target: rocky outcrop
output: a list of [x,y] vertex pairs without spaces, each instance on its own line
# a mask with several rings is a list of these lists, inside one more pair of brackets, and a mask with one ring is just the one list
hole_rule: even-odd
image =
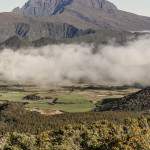
[[12,36],[14,37],[11,37],[5,41],[0,44],[0,49],[9,48],[14,49],[18,49],[22,47],[25,47],[30,45],[28,42],[28,41],[21,39],[17,36]]
[[17,23],[15,27],[15,34],[19,36],[20,37],[24,38],[27,37],[30,30],[30,25],[25,23]]
[[55,40],[61,40],[61,39],[77,37],[77,36],[89,34],[94,32],[94,30],[83,30],[71,25],[64,23],[45,22],[34,20],[33,20],[29,18],[28,19],[19,21],[18,22],[3,24],[0,23],[0,34],[1,32],[0,39],[0,43],[1,43],[12,37],[17,36],[20,38],[25,39],[26,39],[29,41],[34,41],[43,38],[47,38]]
[[135,93],[129,95],[122,98],[114,99],[108,99],[103,101],[95,110],[98,111],[150,111],[150,88],[148,88],[150,87],[146,88]]
[[[23,38],[22,36],[16,35],[9,38],[5,41],[1,43],[0,44],[0,49],[8,48],[17,49],[31,47],[29,46],[36,47],[40,47],[53,44],[59,44],[64,43],[68,44],[79,43],[77,44],[84,43],[92,44],[96,47],[95,48],[99,46],[100,44],[105,45],[107,45],[112,39],[117,43],[115,44],[124,45],[129,41],[133,41],[148,34],[149,33],[136,33],[138,32],[133,33],[124,31],[120,31],[105,29],[96,31],[91,29],[83,30],[78,30],[73,28],[72,32],[71,29],[72,26],[66,30],[62,27],[60,31],[55,30],[59,28],[54,29],[52,24],[47,24],[51,30],[48,37],[42,37],[38,39],[34,40],[30,40],[26,37]],[[55,33],[56,31],[57,33],[57,34]]]
[[56,24],[48,23],[47,22],[46,27],[48,31],[49,37],[52,39],[59,39],[68,38],[72,38],[80,34],[80,30],[75,27],[71,26],[73,25],[61,24]]
[[32,95],[28,95],[24,97],[23,96],[23,100],[27,100],[36,101],[43,99],[42,98],[36,94],[30,94]]
[[[48,24],[48,25],[50,29],[49,33],[49,37],[43,37],[36,40],[30,41],[26,38],[19,37],[18,35],[11,37],[5,41],[1,43],[0,44],[0,49],[7,48],[5,47],[10,48],[17,49],[31,46],[35,47],[39,47],[47,45],[56,44],[66,43],[67,44],[80,43],[78,44],[85,42],[83,43],[94,44],[96,48],[97,47],[101,44],[105,45],[108,44],[109,41],[113,39],[117,44],[121,44],[122,45],[129,41],[137,39],[140,35],[140,34],[133,33],[122,31],[107,30],[103,30],[95,31],[91,29],[85,30],[78,30],[75,28],[72,29],[72,26],[69,28],[64,29],[63,25],[58,32],[57,30],[58,28],[55,29],[56,26],[54,26],[54,29],[52,24]],[[57,31],[57,35],[55,32]]]

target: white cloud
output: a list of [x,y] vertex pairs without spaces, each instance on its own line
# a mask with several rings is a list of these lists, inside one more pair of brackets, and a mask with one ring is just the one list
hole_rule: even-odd
[[86,82],[90,82],[100,84],[114,85],[119,84],[130,84],[138,83],[144,85],[150,85],[150,47],[150,38],[147,37],[140,39],[125,46],[120,46],[118,47],[111,45],[102,48],[98,48],[97,53],[93,53],[93,45],[83,44],[79,45],[75,44],[71,44],[67,45],[65,44],[48,46],[41,48],[37,49],[33,48],[27,49],[22,49],[15,51],[8,49],[3,50],[0,54],[0,79],[5,80],[14,81],[21,84],[31,83],[39,85],[60,84],[66,84],[83,80]]

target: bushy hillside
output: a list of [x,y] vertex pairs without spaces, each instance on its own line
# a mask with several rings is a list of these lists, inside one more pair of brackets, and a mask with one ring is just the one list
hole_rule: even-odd
[[113,122],[119,123],[123,122],[124,119],[129,117],[134,118],[141,116],[141,114],[140,113],[120,112],[112,112],[96,113],[92,112],[82,113],[65,113],[60,115],[50,116],[41,115],[41,114],[37,112],[33,112],[25,110],[25,103],[12,103],[8,102],[1,104],[0,105],[0,134],[5,134],[8,132],[17,131],[15,132],[28,133],[37,134],[47,130],[57,128],[61,128],[66,125],[71,124],[73,124],[72,125],[81,123],[90,124],[96,121],[102,120],[107,119],[105,120],[110,120]]
[[103,100],[102,104],[101,102],[98,103],[96,108],[95,111],[149,111],[150,109],[150,88],[148,88],[150,87],[146,88],[135,93],[129,95],[122,98],[114,99],[109,99]]
[[[149,115],[145,113],[137,112],[125,111],[127,112],[119,111],[96,112],[78,113],[66,113],[54,116],[46,116],[39,113],[26,110],[24,106],[28,103],[7,102],[7,101],[0,104],[0,149],[3,150],[74,150],[137,150],[150,150],[150,120]],[[139,96],[133,96],[137,99],[141,96],[145,95],[149,96],[149,89],[135,93]],[[132,95],[127,97],[133,97]],[[106,101],[109,102],[109,100]]]
[[10,133],[0,138],[2,143],[1,146],[2,150],[15,150],[13,149],[22,150],[77,150],[149,150],[150,148],[150,129],[147,118],[142,118],[140,119],[126,119],[123,124],[117,124],[110,121],[103,120],[89,124],[81,124],[69,125],[65,126],[60,129],[59,128],[44,132],[38,135],[23,134],[17,133]]

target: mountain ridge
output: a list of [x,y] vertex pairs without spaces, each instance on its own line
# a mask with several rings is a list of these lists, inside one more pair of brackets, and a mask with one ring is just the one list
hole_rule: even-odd
[[62,13],[63,13],[64,10],[72,8],[72,9],[77,10],[78,10],[79,5],[83,7],[85,7],[97,9],[109,12],[111,11],[111,13],[116,10],[117,10],[117,7],[113,4],[112,3],[105,0],[84,0],[85,2],[78,0],[29,0],[20,8],[14,9],[14,13],[15,12],[22,14],[26,16],[51,16],[56,15]]
[[[56,31],[53,35],[59,39],[64,38],[62,35],[68,34],[67,38],[72,38],[71,34],[72,34],[71,30],[64,29],[63,32],[61,25],[66,24],[75,28],[80,31],[82,30],[86,30],[90,29],[95,30],[106,30],[104,29],[119,31],[137,31],[150,30],[150,17],[146,17],[119,10],[114,4],[108,1],[104,0],[83,0],[85,1],[77,0],[30,0],[21,8],[17,8],[13,10],[13,12],[4,13],[0,13],[0,31],[1,35],[0,38],[0,43],[1,43],[13,36],[17,36],[21,37],[26,38],[30,41],[34,41],[43,38],[51,38],[50,29],[51,31],[55,28],[54,26],[57,26],[57,30],[61,31],[59,35]],[[38,4],[38,11],[34,11],[42,15],[33,15],[32,11],[34,10],[35,3]],[[49,16],[45,15],[41,14],[42,13],[46,13],[49,9],[51,13],[50,12]],[[54,24],[50,28],[48,24]],[[71,33],[64,33],[69,31]],[[43,8],[45,5],[46,9]],[[43,2],[42,4],[38,2]],[[20,11],[25,13],[20,13]],[[39,6],[42,5],[42,7]],[[56,10],[57,7],[57,12]]]

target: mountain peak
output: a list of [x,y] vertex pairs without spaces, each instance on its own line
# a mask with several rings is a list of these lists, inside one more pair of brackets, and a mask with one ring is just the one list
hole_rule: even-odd
[[18,8],[13,10],[15,11],[14,12],[20,13],[26,16],[52,16],[58,14],[63,13],[63,11],[71,6],[73,8],[77,11],[78,8],[75,6],[81,6],[89,8],[100,9],[100,10],[109,11],[115,10],[118,8],[110,2],[109,2],[105,0],[83,0],[85,1],[77,0],[30,0],[26,2],[22,8],[18,10]]
[[58,13],[61,13],[67,5],[71,4],[73,0],[30,0],[21,8],[21,12],[22,10],[23,14],[29,16],[27,15],[36,16],[49,16],[54,15]]

